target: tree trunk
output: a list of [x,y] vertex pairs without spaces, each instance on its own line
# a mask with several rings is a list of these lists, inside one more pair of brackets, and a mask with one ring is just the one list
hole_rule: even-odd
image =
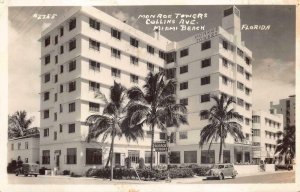
[[154,140],[154,123],[152,123],[151,128],[151,138],[152,136],[151,141],[151,157],[150,166],[150,170],[152,170],[153,164],[153,154]]
[[219,158],[219,163],[223,163],[221,161],[222,154],[222,150],[223,140],[224,139],[220,138],[220,145]]
[[114,153],[113,155],[114,151],[113,149],[114,147],[114,140],[115,136],[113,133],[112,137],[111,152],[111,157],[110,155],[111,161],[111,174],[110,181],[114,180],[113,179],[113,167]]
[[111,148],[110,146],[109,154],[105,167],[108,167],[110,161],[112,148],[112,142],[111,144]]

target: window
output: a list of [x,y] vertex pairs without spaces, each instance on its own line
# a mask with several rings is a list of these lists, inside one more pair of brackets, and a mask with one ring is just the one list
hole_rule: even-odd
[[211,84],[210,83],[210,76],[205,77],[201,78],[201,85]]
[[50,150],[43,150],[42,153],[42,164],[50,164]]
[[63,125],[61,123],[59,126],[59,132],[61,133],[63,130]]
[[89,26],[94,29],[99,30],[100,30],[100,22],[97,21],[93,19],[89,18]]
[[49,100],[50,92],[44,92],[44,101]]
[[209,118],[209,113],[206,111],[201,111],[200,114],[200,118],[201,120],[205,120]]
[[245,106],[246,110],[250,110],[250,104],[246,103]]
[[70,103],[69,106],[69,112],[74,112],[75,110],[75,101],[74,103]]
[[187,73],[188,71],[188,65],[180,67],[180,74]]
[[45,38],[44,43],[44,44],[46,48],[50,43],[50,36],[49,36]]
[[44,131],[44,137],[48,137],[49,135],[49,128],[45,128]]
[[86,164],[89,165],[101,165],[102,163],[102,149],[92,148],[86,148]]
[[50,62],[50,57],[51,59],[50,54],[49,54],[45,56],[44,61],[45,65],[49,64]]
[[92,91],[100,91],[100,83],[95,83],[97,82],[90,81],[89,84],[89,90]]
[[22,149],[21,148],[21,143],[18,143],[18,150]]
[[130,63],[135,65],[139,65],[138,64],[139,59],[137,57],[131,56],[130,57]]
[[149,45],[147,45],[147,52],[151,54],[154,54],[154,47],[153,47]]
[[205,59],[201,61],[201,68],[203,68],[211,66],[211,58],[207,58],[209,59]]
[[224,17],[228,16],[229,15],[233,14],[233,7],[231,7],[225,10],[224,11]]
[[154,71],[154,65],[152,63],[148,62],[147,63],[147,69],[152,72]]
[[222,42],[223,48],[227,50],[228,48],[228,42],[224,40]]
[[230,159],[230,150],[224,150],[223,153],[223,162],[226,163],[230,163],[231,162]]
[[165,53],[165,59],[167,64],[174,62],[175,62],[176,58],[176,52],[175,51],[173,52]]
[[238,48],[237,49],[237,54],[241,57],[243,57],[243,53],[244,54],[242,50]]
[[166,140],[167,138],[167,134],[163,132],[161,132],[160,135],[160,139],[162,140]]
[[238,82],[237,83],[237,88],[243,91],[244,89],[244,85],[242,83]]
[[201,163],[204,164],[214,164],[215,162],[215,151],[213,150],[208,150],[210,151],[206,150],[202,150],[201,153]]
[[60,113],[64,112],[63,111],[63,107],[61,103],[60,105]]
[[[151,163],[151,152],[149,151],[145,151],[145,163]],[[155,153],[153,153],[152,160],[152,162],[155,162]]]
[[76,39],[74,39],[70,41],[69,44],[69,51],[71,51],[76,48]]
[[69,31],[74,30],[72,29],[76,28],[76,18],[74,18],[70,20],[69,23]]
[[57,113],[55,111],[54,116],[54,121],[57,121]]
[[197,151],[184,151],[184,163],[197,163]]
[[58,42],[58,35],[56,35],[55,38],[55,46]]
[[253,135],[254,136],[260,136],[260,130],[258,129],[252,129]]
[[160,154],[160,161],[158,161],[162,164],[168,163],[167,162],[167,158],[166,154]]
[[76,81],[72,81],[74,82],[70,82],[69,85],[69,92],[75,91],[76,89]]
[[76,60],[72,60],[74,61],[69,62],[69,72],[70,72],[76,69]]
[[253,123],[260,123],[260,116],[253,116],[252,119]]
[[135,46],[133,47],[138,47],[139,45],[139,41],[137,39],[130,37],[130,45]]
[[121,54],[120,50],[113,48],[111,48],[111,56],[116,58],[120,59]]
[[117,77],[120,78],[121,71],[115,68],[111,68],[111,74],[113,77]]
[[96,103],[89,102],[89,111],[92,112],[99,112],[100,108],[100,104]]
[[89,60],[89,69],[96,71],[100,71],[100,63],[92,60]]
[[187,133],[188,132],[179,132],[179,139],[187,139],[188,138]]
[[55,96],[54,99],[55,103],[57,100],[57,93],[55,93],[54,96]]
[[250,58],[249,57],[245,57],[245,60],[246,64],[250,65],[251,63]]
[[49,110],[44,110],[43,115],[44,119],[45,119],[49,118]]
[[159,50],[159,57],[163,59],[165,59],[165,53],[163,51]]
[[210,100],[210,94],[203,94],[205,95],[201,95],[201,103],[205,102],[209,102]]
[[61,27],[60,30],[60,36],[63,36],[64,34],[64,27]]
[[182,82],[184,83],[180,83],[180,90],[183,90],[188,89],[188,82]]
[[58,62],[58,55],[56,55],[55,58],[55,64],[59,63]]
[[60,65],[60,73],[63,73],[64,71],[64,66],[62,65]]
[[89,48],[95,50],[100,51],[100,42],[94,41],[96,40],[89,39]]
[[75,148],[67,148],[67,164],[76,164],[77,162],[77,149]]
[[237,104],[243,107],[244,105],[244,100],[243,99],[237,98]]
[[50,73],[48,73],[44,75],[44,83],[46,83],[50,81]]
[[138,77],[138,76],[131,74],[130,75],[131,82],[136,83],[138,83],[139,78]]
[[188,105],[188,98],[182,98],[184,99],[180,99],[180,104],[186,106]]
[[226,76],[222,76],[222,80],[223,84],[228,85],[228,81],[229,81],[227,77]]
[[237,64],[237,71],[242,74],[244,74],[244,68],[241,66]]
[[246,72],[245,71],[246,79],[249,80],[250,80],[250,74]]
[[68,127],[68,133],[75,133],[75,124],[73,123],[74,124],[69,124]]
[[189,52],[189,50],[187,49],[183,49],[185,50],[181,50],[180,53],[180,57],[183,57],[188,56]]
[[62,44],[60,47],[60,54],[63,54],[64,52],[64,46]]
[[202,51],[207,49],[211,48],[211,41],[209,40],[210,41],[203,42],[201,45],[201,49]]
[[27,140],[25,143],[25,149],[28,149],[29,144]]
[[224,58],[222,58],[222,63],[224,67],[228,68],[228,60]]
[[128,150],[128,158],[132,161],[130,162],[137,163],[139,162],[140,155],[140,151],[138,150]]
[[61,83],[60,88],[60,93],[63,93],[63,89],[64,91],[63,86]]
[[260,142],[253,142],[253,144],[251,145],[256,146],[260,146]]
[[115,29],[111,28],[111,36],[115,38],[120,40],[121,38],[121,32]]
[[246,95],[250,95],[250,91],[251,93],[250,89],[245,87],[245,91]]
[[55,130],[54,135],[54,140],[57,140],[57,132]]
[[169,79],[175,78],[176,74],[176,68],[169,68],[171,69],[166,69],[166,78]]
[[175,164],[180,164],[180,151],[171,151],[170,154],[170,163]]

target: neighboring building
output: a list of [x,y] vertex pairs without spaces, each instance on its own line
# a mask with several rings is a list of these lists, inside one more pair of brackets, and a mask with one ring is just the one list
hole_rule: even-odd
[[175,133],[173,133],[172,143],[171,163],[217,163],[219,158],[219,142],[213,142],[208,156],[208,144],[201,149],[199,145],[201,129],[208,123],[208,116],[201,115],[201,111],[210,109],[214,102],[210,97],[211,94],[219,95],[222,93],[235,98],[236,104],[231,106],[244,117],[240,123],[246,139],[243,141],[235,141],[229,135],[222,155],[223,162],[240,163],[251,162],[252,148],[251,144],[252,138],[251,130],[252,108],[252,52],[244,46],[244,42],[241,41],[240,12],[236,7],[232,7],[223,11],[222,25],[180,41],[173,44],[173,47],[168,49],[169,54],[173,53],[173,57],[168,57],[166,62],[167,74],[170,78],[174,78],[178,81],[177,96],[180,103],[186,104],[188,111],[188,119],[189,125],[183,126]]
[[13,160],[20,160],[24,163],[35,163],[39,162],[39,134],[34,134],[36,135],[30,135],[22,137],[11,139],[8,140],[7,149],[7,161],[8,163],[12,161]]
[[253,120],[253,126],[252,130],[253,134],[253,160],[256,164],[257,163],[261,160],[263,160],[267,163],[274,163],[275,161],[275,151],[277,143],[278,137],[277,132],[282,131],[283,131],[283,116],[280,114],[270,114],[269,112],[261,111],[253,111],[252,122]]
[[[201,110],[208,109],[214,104],[208,95],[224,93],[236,99],[237,104],[232,107],[244,116],[241,122],[246,139],[242,141],[235,141],[231,138],[227,138],[223,156],[224,161],[231,162],[250,162],[252,153],[251,143],[252,93],[252,52],[246,48],[241,38],[239,10],[235,7],[224,10],[222,25],[178,42],[172,42],[163,37],[159,32],[154,32],[154,38],[118,20],[95,8],[89,7],[80,7],[72,10],[42,32],[41,43],[41,127],[40,158],[41,165],[50,168],[57,168],[59,173],[66,169],[81,174],[91,167],[100,167],[104,165],[108,156],[109,137],[106,143],[93,142],[89,143],[84,142],[89,128],[83,124],[89,115],[102,112],[104,106],[102,101],[94,97],[95,91],[99,90],[108,96],[110,87],[116,81],[127,87],[143,85],[145,78],[150,71],[155,72],[166,69],[168,78],[175,78],[178,82],[176,94],[179,102],[187,105],[189,125],[180,127],[178,131],[172,133],[171,138],[172,146],[171,163],[213,163],[217,161],[219,147],[218,143],[213,143],[208,158],[206,145],[201,151],[198,144],[200,139],[200,131],[208,122],[206,117],[200,115]],[[117,140],[115,150],[115,164],[124,165],[124,158],[129,157],[133,162],[137,162],[140,157],[144,158],[146,163],[150,163],[150,139],[148,130],[145,139],[136,143],[128,143],[125,139]],[[155,157],[155,162],[166,163],[166,154],[162,153]],[[165,139],[165,134],[157,132],[155,136],[155,140]]]
[[295,117],[296,107],[296,96],[294,95],[292,95],[285,99],[280,99],[279,103],[277,104],[273,104],[273,102],[270,102],[270,112],[273,114],[282,114],[283,116],[283,122],[284,130],[288,125],[292,126],[295,125],[296,115]]

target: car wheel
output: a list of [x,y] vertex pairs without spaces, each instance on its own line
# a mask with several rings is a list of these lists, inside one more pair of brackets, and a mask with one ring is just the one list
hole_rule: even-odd
[[20,173],[16,172],[15,175],[18,176],[19,174]]
[[224,179],[224,175],[221,173],[219,176],[219,180],[223,180]]
[[236,175],[233,175],[232,178],[235,179],[236,177]]
[[37,174],[33,175],[36,177],[37,177]]
[[27,177],[29,175],[27,174],[23,174]]

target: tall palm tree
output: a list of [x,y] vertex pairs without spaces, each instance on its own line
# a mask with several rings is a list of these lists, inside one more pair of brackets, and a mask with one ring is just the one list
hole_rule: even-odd
[[150,167],[152,170],[153,162],[153,153],[154,133],[155,127],[161,130],[165,131],[167,126],[175,126],[177,127],[181,124],[187,124],[186,113],[186,107],[180,104],[176,104],[176,99],[174,94],[176,89],[176,82],[173,80],[165,80],[163,71],[155,74],[149,73],[146,79],[145,84],[141,90],[139,87],[134,87],[128,90],[128,97],[130,101],[128,105],[127,116],[127,121],[130,122],[130,126],[136,126],[141,128],[145,125],[149,126],[151,131],[151,156]]
[[100,92],[96,94],[96,97],[100,98],[104,101],[105,105],[102,115],[96,114],[91,115],[86,119],[86,123],[89,127],[89,132],[87,136],[87,142],[91,142],[91,139],[95,139],[102,135],[102,141],[105,141],[108,136],[112,137],[111,138],[111,142],[109,155],[106,166],[107,166],[110,160],[111,166],[111,176],[110,180],[114,179],[113,178],[113,174],[114,142],[116,136],[121,137],[124,135],[128,141],[132,140],[137,141],[138,138],[143,138],[143,130],[138,127],[129,127],[125,119],[126,113],[125,104],[126,94],[126,90],[121,84],[114,82],[114,85],[110,89],[110,101],[107,100],[105,95]]
[[8,118],[8,138],[12,139],[10,138],[25,136],[27,133],[29,129],[29,128],[33,121],[33,117],[29,117],[28,119],[27,112],[24,110],[20,110],[22,111],[16,111],[13,115],[9,115]]
[[284,156],[286,161],[290,162],[295,156],[295,126],[287,126],[286,131],[284,132],[278,132],[277,134],[280,139],[277,140],[277,144],[276,148],[275,153],[279,153],[279,155]]
[[235,112],[233,108],[230,109],[230,105],[236,103],[232,97],[227,98],[225,94],[221,94],[221,97],[214,95],[210,97],[217,103],[212,106],[210,110],[204,110],[201,114],[208,115],[209,124],[204,127],[201,131],[200,136],[200,141],[199,143],[201,147],[206,143],[210,142],[209,149],[212,141],[220,141],[219,162],[221,164],[221,158],[223,151],[223,145],[225,145],[225,140],[228,134],[232,136],[235,140],[241,140],[245,138],[241,129],[243,127],[238,123],[233,120],[237,119],[241,119],[241,115],[239,113]]

